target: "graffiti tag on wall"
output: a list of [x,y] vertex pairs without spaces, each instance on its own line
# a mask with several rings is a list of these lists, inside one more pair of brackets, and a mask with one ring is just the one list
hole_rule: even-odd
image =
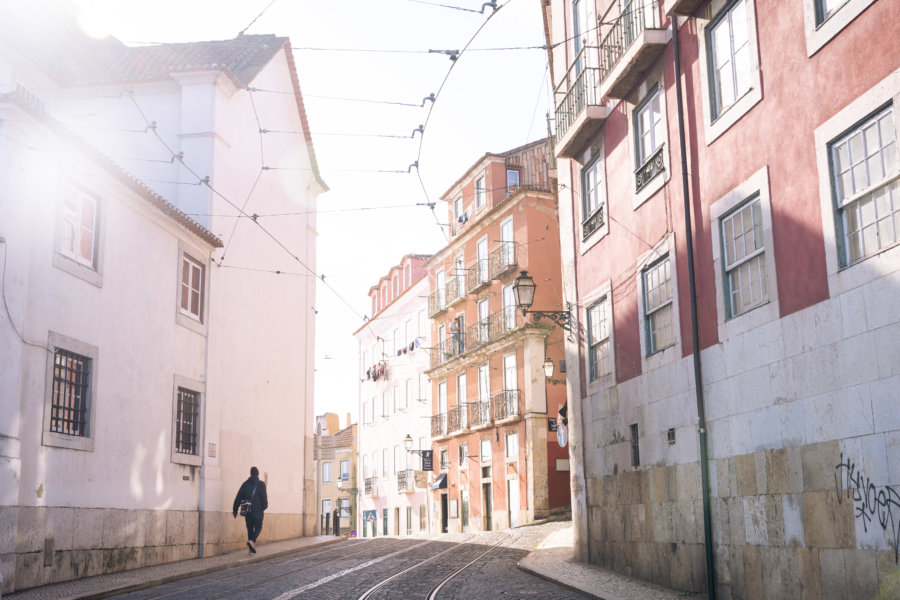
[[[836,472],[834,477],[839,502],[843,502],[844,497],[853,499],[856,519],[861,520],[865,531],[874,521],[891,536],[895,557],[895,563],[898,563],[898,550],[900,550],[900,493],[892,486],[876,486],[850,458],[841,454],[841,461],[835,468]],[[894,515],[895,510],[898,514]]]

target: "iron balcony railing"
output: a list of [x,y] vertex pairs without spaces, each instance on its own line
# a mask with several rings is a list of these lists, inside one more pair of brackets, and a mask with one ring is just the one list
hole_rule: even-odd
[[438,340],[438,345],[433,348],[431,353],[430,360],[431,368],[435,368],[440,365],[464,353],[467,343],[465,332],[461,331],[457,334],[451,334],[443,338]]
[[612,2],[604,15],[599,20],[601,33],[605,32],[600,43],[599,54],[599,81],[602,82],[610,73],[629,48],[644,30],[658,27],[659,0],[632,0],[621,3],[617,1]]
[[513,306],[507,306],[470,326],[467,331],[466,339],[467,347],[471,350],[496,339],[522,325],[523,319]]
[[599,96],[598,88],[601,80],[599,69],[596,64],[599,50],[597,46],[583,46],[566,73],[554,91],[554,97],[557,103],[555,111],[556,121],[556,140],[561,139],[587,106],[598,106],[602,104],[602,100]]
[[476,428],[488,425],[492,422],[491,415],[491,404],[490,400],[481,400],[469,404],[469,408],[470,428]]
[[433,438],[444,437],[447,433],[447,413],[440,413],[431,417],[431,434]]
[[520,394],[518,390],[504,390],[493,397],[494,411],[494,420],[499,421],[519,416],[519,398]]
[[428,300],[428,315],[430,319],[440,314],[445,311],[447,307],[446,296],[446,288],[439,288],[430,294]]
[[490,273],[492,279],[496,279],[515,268],[516,264],[516,246],[514,241],[503,241],[498,248],[491,252],[490,257]]
[[461,299],[465,298],[465,278],[454,274],[448,281],[446,287],[446,306],[451,306]]
[[468,428],[468,405],[464,403],[456,407],[449,409],[448,414],[448,430],[451,432],[455,432],[462,431]]
[[365,496],[372,497],[378,497],[378,478],[374,477],[366,477],[365,480],[364,490]]
[[470,265],[467,271],[467,293],[474,293],[490,283],[491,279],[489,275],[489,259],[479,259]]
[[406,469],[397,472],[398,493],[402,493],[415,492],[415,472],[411,469]]
[[604,208],[602,204],[582,223],[583,233],[583,240],[585,240],[596,230],[603,226],[605,220],[604,213]]

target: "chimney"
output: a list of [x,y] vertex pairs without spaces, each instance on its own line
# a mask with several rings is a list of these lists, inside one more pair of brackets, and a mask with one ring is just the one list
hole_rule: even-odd
[[351,413],[349,412],[347,412],[347,427],[349,428],[351,425]]

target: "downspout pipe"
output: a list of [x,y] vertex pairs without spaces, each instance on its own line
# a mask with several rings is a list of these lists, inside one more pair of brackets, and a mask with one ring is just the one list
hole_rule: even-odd
[[702,382],[696,294],[696,286],[692,237],[691,206],[687,162],[679,46],[677,16],[671,15],[677,112],[683,194],[686,244],[689,286],[691,323],[691,337],[696,397],[697,406],[704,530],[705,551],[708,600],[715,600],[715,568],[712,544],[712,529],[708,458],[708,433],[705,420],[705,411]]

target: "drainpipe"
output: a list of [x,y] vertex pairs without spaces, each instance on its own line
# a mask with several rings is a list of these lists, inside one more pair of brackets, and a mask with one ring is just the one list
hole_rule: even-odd
[[712,529],[709,484],[708,453],[708,433],[706,428],[700,357],[694,262],[692,238],[691,209],[687,164],[683,101],[682,97],[677,18],[674,14],[671,18],[672,30],[678,126],[683,194],[691,317],[691,337],[698,420],[698,424],[704,529],[705,550],[707,581],[707,592],[709,600],[715,600],[715,570],[712,546]]

